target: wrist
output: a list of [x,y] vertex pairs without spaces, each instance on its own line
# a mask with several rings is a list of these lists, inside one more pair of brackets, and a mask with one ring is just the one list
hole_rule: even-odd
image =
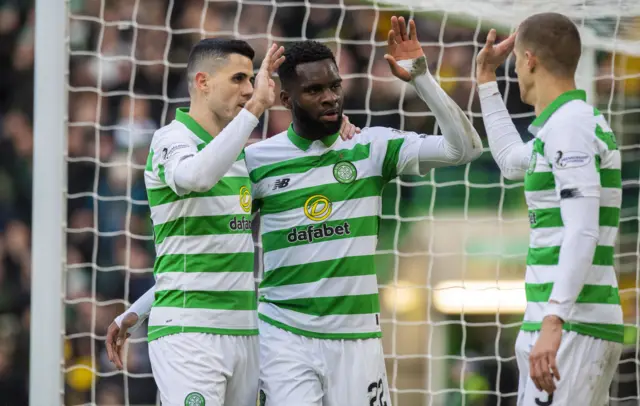
[[497,80],[497,75],[493,72],[488,71],[486,72],[482,71],[484,72],[479,72],[477,75],[477,84],[480,85],[487,83],[494,82],[498,81]]
[[251,113],[257,118],[259,119],[266,109],[266,105],[263,103],[259,101],[252,98],[246,103],[244,108]]

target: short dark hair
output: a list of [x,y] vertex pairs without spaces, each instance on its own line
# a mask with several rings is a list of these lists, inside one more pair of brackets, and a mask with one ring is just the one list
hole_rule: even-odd
[[245,41],[241,40],[222,38],[208,38],[200,41],[192,47],[188,60],[187,67],[187,75],[189,82],[189,87],[191,88],[194,77],[197,72],[200,68],[200,64],[205,61],[212,59],[224,59],[231,54],[239,54],[253,60],[255,53],[254,49]]
[[284,55],[286,60],[279,66],[278,73],[283,88],[287,88],[297,78],[296,67],[301,64],[320,61],[329,59],[336,63],[335,57],[332,51],[325,45],[316,41],[308,40],[294,43],[286,49]]
[[575,24],[567,17],[561,14],[548,12],[532,15],[523,21],[518,28],[517,41],[530,50],[539,58],[541,65],[551,73],[559,76],[574,77],[581,54],[581,41],[579,32]]

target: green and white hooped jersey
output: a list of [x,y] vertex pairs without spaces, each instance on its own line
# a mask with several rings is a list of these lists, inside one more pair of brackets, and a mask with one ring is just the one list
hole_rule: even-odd
[[156,279],[155,298],[149,318],[148,339],[153,340],[166,335],[184,332],[196,332],[235,335],[257,335],[257,298],[254,282],[254,248],[251,229],[251,187],[242,153],[222,179],[209,191],[188,193],[175,185],[174,169],[179,161],[205,147],[213,138],[183,110],[176,111],[176,120],[154,133],[145,173],[145,181],[153,225],[156,254],[154,273]]
[[418,134],[378,127],[363,129],[361,133],[349,141],[343,141],[337,134],[312,142],[296,135],[291,126],[288,131],[247,147],[245,159],[253,187],[254,204],[260,211],[264,272],[260,288],[259,319],[299,335],[327,339],[361,339],[381,336],[378,285],[374,263],[381,206],[381,192],[385,184],[400,174],[419,174],[419,149],[422,139]]
[[[524,183],[531,230],[527,259],[526,286],[527,307],[522,328],[526,331],[539,331],[544,312],[545,305],[549,299],[555,282],[563,277],[563,270],[559,268],[560,249],[563,239],[563,222],[560,210],[560,199],[576,196],[599,197],[599,239],[591,267],[584,285],[563,329],[611,341],[623,342],[623,321],[616,275],[614,268],[614,250],[619,224],[622,195],[621,182],[621,156],[616,144],[615,137],[602,114],[585,102],[586,96],[582,90],[566,92],[548,106],[532,124],[529,130],[536,136],[532,142],[532,155]],[[562,255],[572,255],[569,251]]]

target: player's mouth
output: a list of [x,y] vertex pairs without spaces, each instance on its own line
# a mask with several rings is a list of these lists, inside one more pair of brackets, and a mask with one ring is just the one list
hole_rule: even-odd
[[339,117],[339,114],[338,109],[332,109],[325,112],[320,116],[320,120],[325,121],[337,121]]

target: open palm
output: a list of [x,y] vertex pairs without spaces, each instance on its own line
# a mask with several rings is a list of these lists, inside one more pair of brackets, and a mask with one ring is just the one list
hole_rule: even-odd
[[483,81],[483,78],[495,76],[495,71],[507,58],[514,48],[515,43],[516,33],[511,34],[508,38],[495,46],[496,32],[493,28],[489,33],[484,47],[479,53],[476,59],[477,64],[476,71],[476,76],[479,81]]
[[397,77],[405,81],[411,81],[411,73],[398,65],[397,61],[417,59],[424,56],[423,50],[417,37],[415,22],[411,19],[407,32],[407,25],[403,17],[396,18],[394,15],[391,19],[392,28],[388,34],[388,42],[387,53],[385,57],[390,66],[392,73]]

